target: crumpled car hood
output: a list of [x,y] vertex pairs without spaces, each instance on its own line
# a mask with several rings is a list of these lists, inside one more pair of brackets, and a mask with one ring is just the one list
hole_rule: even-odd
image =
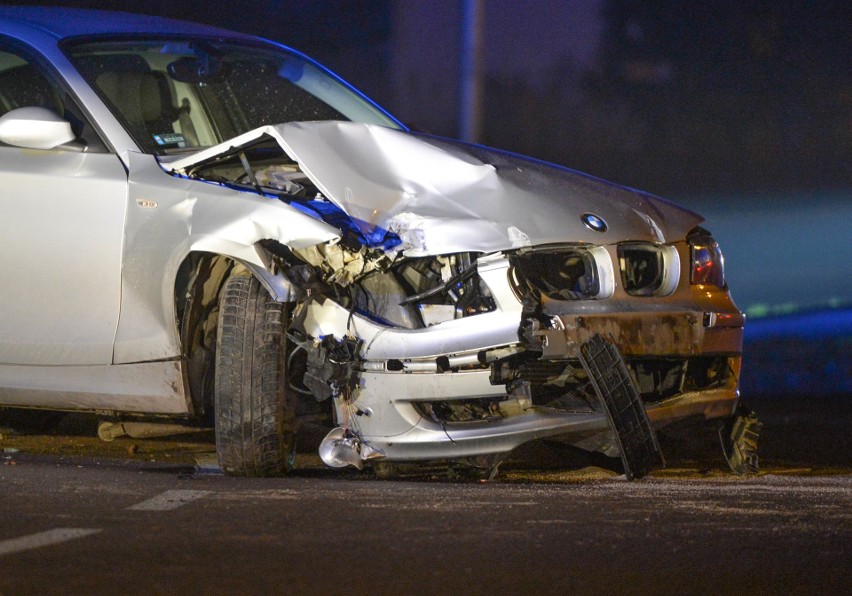
[[[395,232],[403,242],[399,249],[410,257],[471,251],[488,252],[541,244],[569,242],[608,244],[624,241],[672,242],[682,238],[703,218],[662,199],[554,165],[482,147],[373,125],[350,122],[296,122],[262,127],[164,166],[178,173],[268,135],[274,138],[327,198],[348,214],[367,237],[376,237],[378,232]],[[580,217],[589,212],[606,221],[607,230],[599,233],[585,226]]]

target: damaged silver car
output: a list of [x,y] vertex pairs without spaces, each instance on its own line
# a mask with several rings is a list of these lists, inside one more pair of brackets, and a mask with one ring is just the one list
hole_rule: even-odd
[[329,427],[318,451],[328,466],[362,468],[379,462],[460,461],[491,470],[518,445],[544,437],[623,459],[628,478],[664,465],[654,430],[692,416],[720,421],[725,455],[737,473],[755,470],[758,421],[739,404],[738,384],[744,317],[730,299],[719,247],[697,215],[656,197],[553,165],[490,149],[414,133],[320,65],[283,46],[220,29],[121,13],[0,7],[0,178],[2,182],[0,328],[0,405],[94,411],[104,418],[102,437],[119,434],[132,425],[214,425],[221,468],[235,475],[283,474],[292,465],[296,433],[307,424]]

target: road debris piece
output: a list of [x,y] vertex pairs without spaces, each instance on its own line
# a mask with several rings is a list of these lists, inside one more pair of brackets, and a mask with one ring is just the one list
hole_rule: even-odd
[[617,348],[598,333],[580,346],[580,360],[590,379],[601,402],[604,406],[620,452],[627,480],[638,479],[650,473],[653,469],[665,467],[665,462],[654,431],[651,426],[639,393]]
[[756,474],[759,470],[758,447],[758,439],[763,426],[753,411],[740,404],[735,414],[724,423],[720,429],[720,438],[723,452],[726,460],[731,470],[738,475]]
[[98,428],[98,437],[102,440],[108,442],[112,441],[116,438],[124,436],[140,439],[159,437],[207,431],[207,429],[200,427],[188,426],[176,424],[165,424],[134,422],[108,422],[104,421],[99,423]]

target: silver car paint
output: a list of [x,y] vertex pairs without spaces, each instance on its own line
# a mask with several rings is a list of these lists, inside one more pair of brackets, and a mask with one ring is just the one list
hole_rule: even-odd
[[52,149],[75,140],[76,136],[72,130],[70,123],[65,120],[52,110],[41,107],[32,106],[14,109],[0,117],[0,142],[20,147],[38,149]]
[[[270,237],[297,248],[337,239],[338,230],[279,201],[214,185],[175,177],[165,173],[152,155],[130,153],[130,188],[125,229],[126,241],[122,275],[122,309],[115,340],[115,364],[179,357],[181,353],[175,322],[174,303],[174,281],[181,262],[191,251],[208,251],[229,257],[262,270],[267,266],[254,244]],[[152,278],[151,271],[158,272],[158,277]]]
[[[403,241],[402,249],[408,257],[474,251],[486,253],[525,246],[571,241],[598,244],[629,240],[665,243],[680,239],[703,218],[665,201],[562,168],[490,150],[373,125],[351,122],[297,122],[262,127],[168,165],[179,172],[267,135],[273,138],[327,197],[350,215],[367,235],[377,228],[396,232]],[[594,213],[608,222],[609,229],[602,234],[586,227],[579,218],[582,213]]]
[[178,361],[163,361],[128,365],[74,366],[18,366],[0,365],[0,403],[6,405],[51,408],[65,410],[70,409],[93,410],[105,412],[145,412],[162,414],[185,415],[190,413],[189,396],[185,388],[185,371],[182,363]]
[[0,277],[4,280],[0,295],[0,364],[41,365],[90,365],[111,363],[121,297],[121,263],[127,189],[125,170],[115,155],[0,147],[0,174],[3,180],[3,191],[0,195]]
[[[180,358],[174,308],[174,281],[179,264],[191,251],[207,251],[228,256],[261,273],[266,265],[254,246],[259,239],[276,238],[298,248],[335,239],[339,231],[282,203],[198,182],[178,179],[164,172],[153,156],[129,152],[130,179],[115,155],[0,147],[4,191],[0,200],[5,217],[0,220],[0,275],[8,281],[0,294],[0,373],[3,379],[2,402],[10,404],[166,413],[187,413],[180,363],[112,365]],[[266,273],[268,288],[282,280]]]

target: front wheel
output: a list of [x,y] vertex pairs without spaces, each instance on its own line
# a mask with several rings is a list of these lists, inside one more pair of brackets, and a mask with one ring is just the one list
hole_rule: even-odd
[[271,476],[283,474],[290,466],[289,462],[295,443],[295,406],[291,403],[286,378],[286,325],[289,310],[285,304],[275,302],[255,278],[245,274],[236,274],[227,279],[220,299],[217,332],[214,396],[215,408],[215,428],[218,460],[221,468],[227,474],[245,476]]

